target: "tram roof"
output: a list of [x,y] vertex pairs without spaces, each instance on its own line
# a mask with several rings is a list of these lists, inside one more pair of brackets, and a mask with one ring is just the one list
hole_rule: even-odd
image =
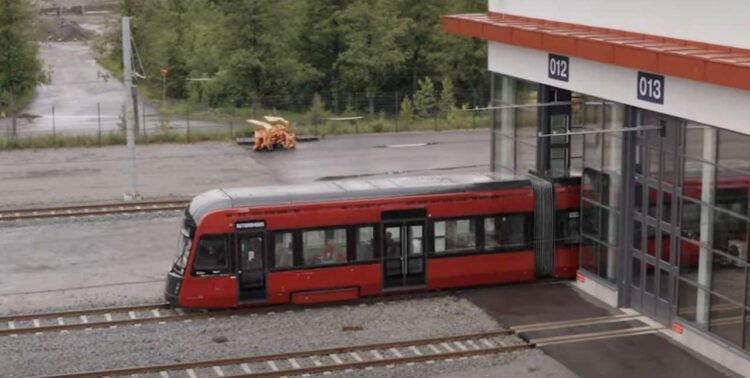
[[452,192],[463,192],[527,186],[529,181],[513,175],[493,173],[466,173],[464,174],[453,174],[422,176],[409,176],[380,178],[352,179],[301,184],[236,188],[216,189],[205,192],[193,198],[189,207],[189,212],[196,224],[210,212],[221,209],[259,206],[332,201],[401,196],[433,194]]

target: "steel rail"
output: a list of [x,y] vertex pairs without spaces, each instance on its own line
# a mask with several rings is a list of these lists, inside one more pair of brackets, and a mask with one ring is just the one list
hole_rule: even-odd
[[6,209],[0,209],[0,221],[6,221],[26,219],[35,219],[76,216],[103,215],[140,212],[148,212],[172,210],[178,210],[184,208],[189,204],[189,200],[169,200],[167,201],[129,202],[102,204],[77,205],[56,207],[40,208]]
[[[433,345],[450,342],[479,339],[486,339],[501,336],[507,336],[515,333],[511,330],[503,329],[498,331],[423,339],[350,346],[344,346],[315,350],[234,358],[149,366],[64,374],[48,376],[45,378],[74,378],[129,375],[220,366],[233,366],[245,363],[252,363],[272,361],[283,361],[296,358],[348,353],[360,351],[375,351],[403,347]],[[370,366],[395,364],[453,358],[465,356],[512,351],[533,348],[535,344],[527,343],[454,352],[447,352],[431,354],[426,354],[410,357],[387,358],[349,363],[331,364],[306,368],[300,368],[288,370],[278,370],[267,372],[249,373],[245,376],[273,376],[294,375],[320,371],[329,371]]]
[[0,316],[0,322],[5,321],[17,321],[37,319],[45,319],[61,317],[72,317],[84,315],[93,315],[109,313],[126,313],[130,311],[140,311],[156,309],[166,309],[170,307],[169,303],[158,303],[154,304],[149,304],[133,306],[94,308],[90,309],[74,310],[55,312],[50,312],[33,314],[24,314]]
[[463,357],[469,357],[490,354],[506,353],[520,350],[531,349],[535,347],[533,344],[518,344],[484,349],[450,352],[438,354],[391,358],[387,359],[345,363],[344,364],[328,365],[276,371],[232,375],[232,377],[283,377],[287,376],[320,373],[331,371],[338,371],[352,369],[361,369],[372,366],[383,366],[439,360],[455,359]]
[[[30,315],[24,315],[24,320],[33,320],[35,323],[33,327],[17,327],[14,325],[5,329],[0,330],[0,336],[17,335],[24,334],[74,330],[83,329],[106,328],[125,325],[131,325],[147,323],[166,322],[175,322],[175,321],[212,318],[261,312],[263,308],[231,309],[210,311],[192,312],[185,312],[179,308],[174,308],[175,314],[164,314],[135,317],[116,320],[111,318],[111,314],[128,314],[131,312],[149,310],[170,309],[169,306],[141,306],[130,308],[124,307],[117,311],[112,311],[108,312],[99,310],[95,310],[91,312],[81,312],[77,315],[76,312],[70,312],[71,315],[64,315],[54,316],[52,313],[46,314],[47,318],[55,317],[60,318],[69,318],[77,316],[102,315],[110,314],[110,317],[102,321],[87,321],[77,322],[73,324],[39,325],[36,323],[41,318]],[[7,320],[8,324],[13,324],[16,320]]]

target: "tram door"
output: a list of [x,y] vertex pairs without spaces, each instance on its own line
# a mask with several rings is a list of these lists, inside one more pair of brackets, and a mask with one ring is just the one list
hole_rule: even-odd
[[393,288],[422,285],[426,284],[425,271],[425,227],[422,221],[404,222],[385,223],[383,229],[383,262],[384,288]]
[[239,301],[260,300],[266,298],[264,259],[265,251],[265,237],[264,233],[243,233],[237,235],[236,241],[237,255],[237,271],[239,295]]

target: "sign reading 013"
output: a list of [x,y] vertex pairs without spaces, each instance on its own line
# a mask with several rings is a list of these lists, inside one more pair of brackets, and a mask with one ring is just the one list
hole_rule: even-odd
[[569,80],[569,69],[570,65],[569,61],[569,57],[553,54],[548,54],[548,77],[552,79],[568,82]]
[[235,223],[235,228],[236,230],[257,229],[262,229],[266,227],[265,221],[261,220],[257,221],[249,221],[239,222]]
[[637,79],[637,99],[659,104],[664,104],[665,87],[664,76],[662,75],[653,74],[639,71]]

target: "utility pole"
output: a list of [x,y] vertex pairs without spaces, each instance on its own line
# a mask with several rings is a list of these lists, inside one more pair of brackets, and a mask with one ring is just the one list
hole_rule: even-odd
[[140,196],[137,191],[135,152],[135,123],[138,117],[132,117],[135,105],[134,98],[135,97],[132,79],[132,64],[130,26],[130,17],[122,17],[122,42],[125,94],[125,115],[126,129],[127,147],[130,153],[130,181],[129,192],[124,194],[124,200],[139,200]]

